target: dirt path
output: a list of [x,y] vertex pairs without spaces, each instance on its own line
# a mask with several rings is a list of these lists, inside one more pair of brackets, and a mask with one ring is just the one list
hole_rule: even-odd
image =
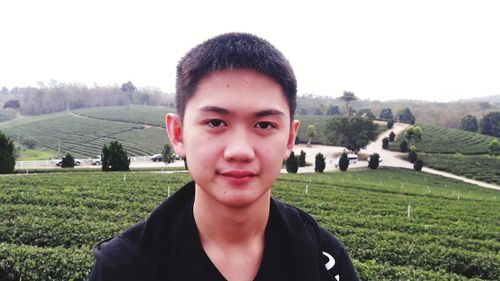
[[[392,131],[397,135],[401,134],[410,125],[402,123],[395,123],[393,128],[385,131],[378,136],[377,140],[368,144],[366,148],[359,152],[367,154],[378,153],[383,159],[379,166],[397,167],[409,169],[413,169],[413,164],[400,158],[406,154],[382,149],[382,139],[389,136],[390,132]],[[319,145],[313,145],[312,147],[308,147],[304,144],[299,144],[294,147],[294,151],[296,156],[300,155],[300,151],[303,150],[306,152],[306,161],[314,164],[315,160],[315,155],[320,152],[324,154],[326,159],[326,166],[325,171],[334,171],[339,169],[334,167],[334,154],[341,153],[344,149],[344,147],[340,147]],[[490,189],[500,190],[500,186],[470,179],[460,176],[426,167],[421,170],[426,173],[438,175],[458,180]],[[314,166],[300,167],[298,173],[314,173]],[[358,161],[358,164],[350,165],[349,168],[359,168],[368,166],[367,161]],[[286,174],[286,169],[282,169],[281,172]]]

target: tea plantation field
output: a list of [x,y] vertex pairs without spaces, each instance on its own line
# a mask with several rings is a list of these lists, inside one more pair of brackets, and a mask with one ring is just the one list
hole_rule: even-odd
[[[313,215],[321,225],[333,232],[345,245],[362,280],[500,280],[500,192],[484,189],[440,177],[418,173],[408,170],[386,168],[379,170],[359,170],[342,173],[281,175],[273,190],[273,196],[303,209]],[[191,178],[186,174],[165,174],[150,172],[75,172],[0,177],[0,280],[85,280],[93,264],[91,248],[98,241],[118,233],[146,217],[152,209],[167,197],[169,188],[172,193]],[[303,193],[308,184],[308,194]]]

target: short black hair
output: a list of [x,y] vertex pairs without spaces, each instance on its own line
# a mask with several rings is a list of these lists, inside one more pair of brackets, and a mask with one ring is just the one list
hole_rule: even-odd
[[283,91],[289,107],[291,119],[293,120],[296,104],[297,82],[291,65],[281,52],[267,41],[254,35],[246,33],[227,33],[212,38],[191,49],[180,61],[177,66],[176,95],[176,106],[178,114],[183,119],[187,102],[191,99],[195,92],[199,81],[207,74],[218,71],[232,69],[252,69],[268,76],[281,85]]

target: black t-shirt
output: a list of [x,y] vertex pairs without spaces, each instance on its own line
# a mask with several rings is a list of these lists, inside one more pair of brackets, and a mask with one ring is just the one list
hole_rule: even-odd
[[[184,211],[185,217],[180,232],[184,234],[177,243],[178,247],[176,251],[176,264],[175,271],[176,280],[203,280],[224,281],[226,280],[211,261],[203,249],[196,226],[193,213],[193,202],[191,202]],[[286,280],[286,268],[285,259],[279,254],[285,252],[284,246],[280,238],[281,236],[279,227],[276,223],[276,211],[271,208],[269,220],[265,230],[265,244],[263,257],[257,274],[254,281],[276,280],[274,281]]]

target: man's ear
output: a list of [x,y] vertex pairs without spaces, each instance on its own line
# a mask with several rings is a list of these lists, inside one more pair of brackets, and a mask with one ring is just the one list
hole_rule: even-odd
[[291,124],[290,130],[287,143],[287,147],[285,155],[284,160],[288,159],[288,158],[293,150],[294,144],[295,144],[295,140],[298,130],[298,129],[300,126],[300,121],[298,120],[293,120]]
[[182,121],[180,116],[176,114],[168,113],[165,118],[166,129],[169,140],[177,155],[182,158],[186,157],[184,148],[183,137]]

